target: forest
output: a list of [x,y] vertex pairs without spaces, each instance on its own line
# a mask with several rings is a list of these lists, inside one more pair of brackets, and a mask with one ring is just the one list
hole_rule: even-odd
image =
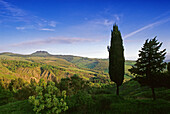
[[63,55],[52,55],[44,51],[38,51],[30,55],[24,55],[9,53],[0,53],[0,114],[6,114],[10,113],[15,114],[32,114],[36,113],[49,114],[57,114],[61,113],[66,114],[74,113],[79,114],[104,114],[123,113],[134,114],[138,113],[143,114],[166,114],[170,113],[170,62],[165,62],[166,49],[160,50],[163,43],[159,42],[156,37],[152,39],[147,39],[139,51],[139,58],[135,61],[127,61],[124,57],[124,49],[121,34],[116,23],[111,32],[111,41],[108,47],[109,59],[93,59],[75,56]]

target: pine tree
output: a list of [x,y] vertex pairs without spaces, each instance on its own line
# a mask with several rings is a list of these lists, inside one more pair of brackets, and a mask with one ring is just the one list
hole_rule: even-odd
[[170,73],[170,62],[168,62],[168,66],[167,67],[169,75]]
[[118,26],[115,24],[113,27],[113,31],[111,31],[111,41],[110,48],[108,45],[109,57],[109,74],[111,81],[114,81],[116,83],[117,87],[117,95],[119,95],[119,86],[121,86],[123,82],[124,78],[124,61],[125,63],[124,55],[124,51],[122,39],[120,31],[118,30]]
[[163,43],[157,42],[156,37],[150,40],[147,39],[142,48],[139,52],[139,56],[138,60],[137,60],[135,65],[130,69],[128,70],[133,74],[137,74],[138,82],[140,83],[144,83],[152,89],[152,93],[153,99],[154,100],[156,99],[154,89],[157,85],[158,84],[157,82],[159,73],[161,73],[166,66],[166,63],[163,62],[164,58],[165,60],[166,49],[159,51],[159,50]]

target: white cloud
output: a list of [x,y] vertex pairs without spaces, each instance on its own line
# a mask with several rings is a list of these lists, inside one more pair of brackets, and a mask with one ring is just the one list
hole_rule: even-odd
[[119,15],[115,14],[114,16],[118,22],[120,19]]
[[127,38],[136,34],[137,34],[137,33],[152,27],[165,23],[169,21],[170,21],[170,18],[162,20],[161,20],[147,25],[143,27],[128,34],[123,37],[123,38]]
[[5,18],[12,19],[18,21],[22,21],[20,20],[24,21],[24,16],[28,15],[21,9],[20,9],[13,5],[8,3],[9,2],[6,2],[2,0],[0,0],[0,8],[1,6],[0,11],[0,16]]
[[[19,8],[12,4],[10,4],[10,3],[3,0],[0,0],[0,18],[1,16],[3,20],[11,22],[24,22],[23,26],[35,26],[33,27],[25,27],[24,29],[37,29],[41,28],[56,27],[57,22],[44,19],[43,19],[39,17],[26,12],[25,10]],[[20,30],[24,30],[22,29],[24,28],[20,28],[16,27],[16,29]],[[54,31],[51,29],[47,30],[50,31]]]
[[90,24],[94,24],[99,25],[109,26],[113,25],[115,21],[107,19],[95,19],[97,20],[92,20],[86,23]]
[[110,21],[106,19],[105,19],[103,24],[107,26],[113,25],[114,21]]
[[38,30],[49,31],[55,31],[55,29],[43,28],[42,28]]
[[54,27],[56,27],[57,22],[53,21],[50,21],[49,24],[49,26]]
[[72,38],[66,37],[51,37],[53,38],[49,38],[41,40],[35,40],[24,42],[19,43],[10,45],[10,46],[15,47],[24,46],[37,45],[35,46],[39,45],[54,44],[70,44],[77,43],[92,42],[97,42],[98,40],[91,39],[87,38],[71,37]]
[[24,27],[16,27],[17,30],[24,30],[26,28]]

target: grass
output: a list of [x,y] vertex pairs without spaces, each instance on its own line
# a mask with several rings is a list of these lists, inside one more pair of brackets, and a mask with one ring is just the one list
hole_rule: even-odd
[[12,103],[7,104],[2,106],[0,106],[0,114],[34,114],[32,105],[26,100],[24,101],[19,101]]
[[[87,105],[86,103],[83,103],[77,107],[72,108],[65,112],[67,114],[87,114],[85,113],[92,114],[137,114],[135,113],[142,114],[169,114],[170,112],[170,89],[162,88],[156,88],[155,90],[157,98],[156,102],[152,100],[152,96],[151,89],[147,87],[141,87],[139,83],[135,81],[131,80],[132,81],[125,82],[120,88],[120,96],[116,96],[115,94],[116,90],[116,86],[114,84],[109,86],[105,88],[92,88],[89,92],[88,94],[93,98],[87,100],[92,102],[91,103]],[[81,96],[80,98],[76,96],[77,98],[77,102],[72,99],[75,103],[79,103],[79,99],[81,99]]]
[[64,113],[69,114],[86,114],[84,113],[93,114],[137,114],[135,113],[142,114],[168,114],[170,110],[170,103],[164,100],[158,100],[154,101],[150,100],[132,99],[125,99],[122,97],[117,96],[112,94],[100,94],[92,96],[93,103],[87,106],[88,105],[83,105],[79,107],[77,108],[79,109],[71,109]]

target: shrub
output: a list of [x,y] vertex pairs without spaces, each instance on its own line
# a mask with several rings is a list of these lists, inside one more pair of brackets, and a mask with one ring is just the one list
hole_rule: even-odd
[[6,104],[10,102],[13,102],[14,101],[13,94],[13,93],[9,91],[2,88],[1,87],[0,85],[0,106]]
[[14,92],[14,97],[18,100],[25,100],[29,98],[29,96],[37,95],[36,94],[35,89],[34,88],[29,86],[24,86],[26,87],[23,87],[20,89],[15,93]]
[[31,96],[29,98],[29,102],[31,102],[33,104],[34,108],[33,110],[37,113],[45,113],[52,114],[50,113],[57,114],[63,112],[61,111],[65,111],[69,108],[68,107],[65,101],[66,95],[66,91],[63,91],[61,96],[60,91],[56,86],[55,88],[55,83],[51,81],[50,80],[47,84],[42,80],[41,79],[38,86],[36,86],[36,91],[37,95]]
[[69,111],[72,111],[70,112],[75,111],[81,111],[79,110],[87,111],[89,107],[90,108],[92,104],[93,106],[93,100],[91,95],[84,91],[79,91],[78,93],[72,96],[67,98],[67,102],[69,107]]
[[61,79],[60,83],[57,85],[58,89],[59,87],[61,91],[65,90],[66,91],[68,96],[74,95],[75,94],[80,90],[84,90],[88,88],[88,86],[86,82],[76,74],[74,74],[71,78],[67,78],[69,77]]

